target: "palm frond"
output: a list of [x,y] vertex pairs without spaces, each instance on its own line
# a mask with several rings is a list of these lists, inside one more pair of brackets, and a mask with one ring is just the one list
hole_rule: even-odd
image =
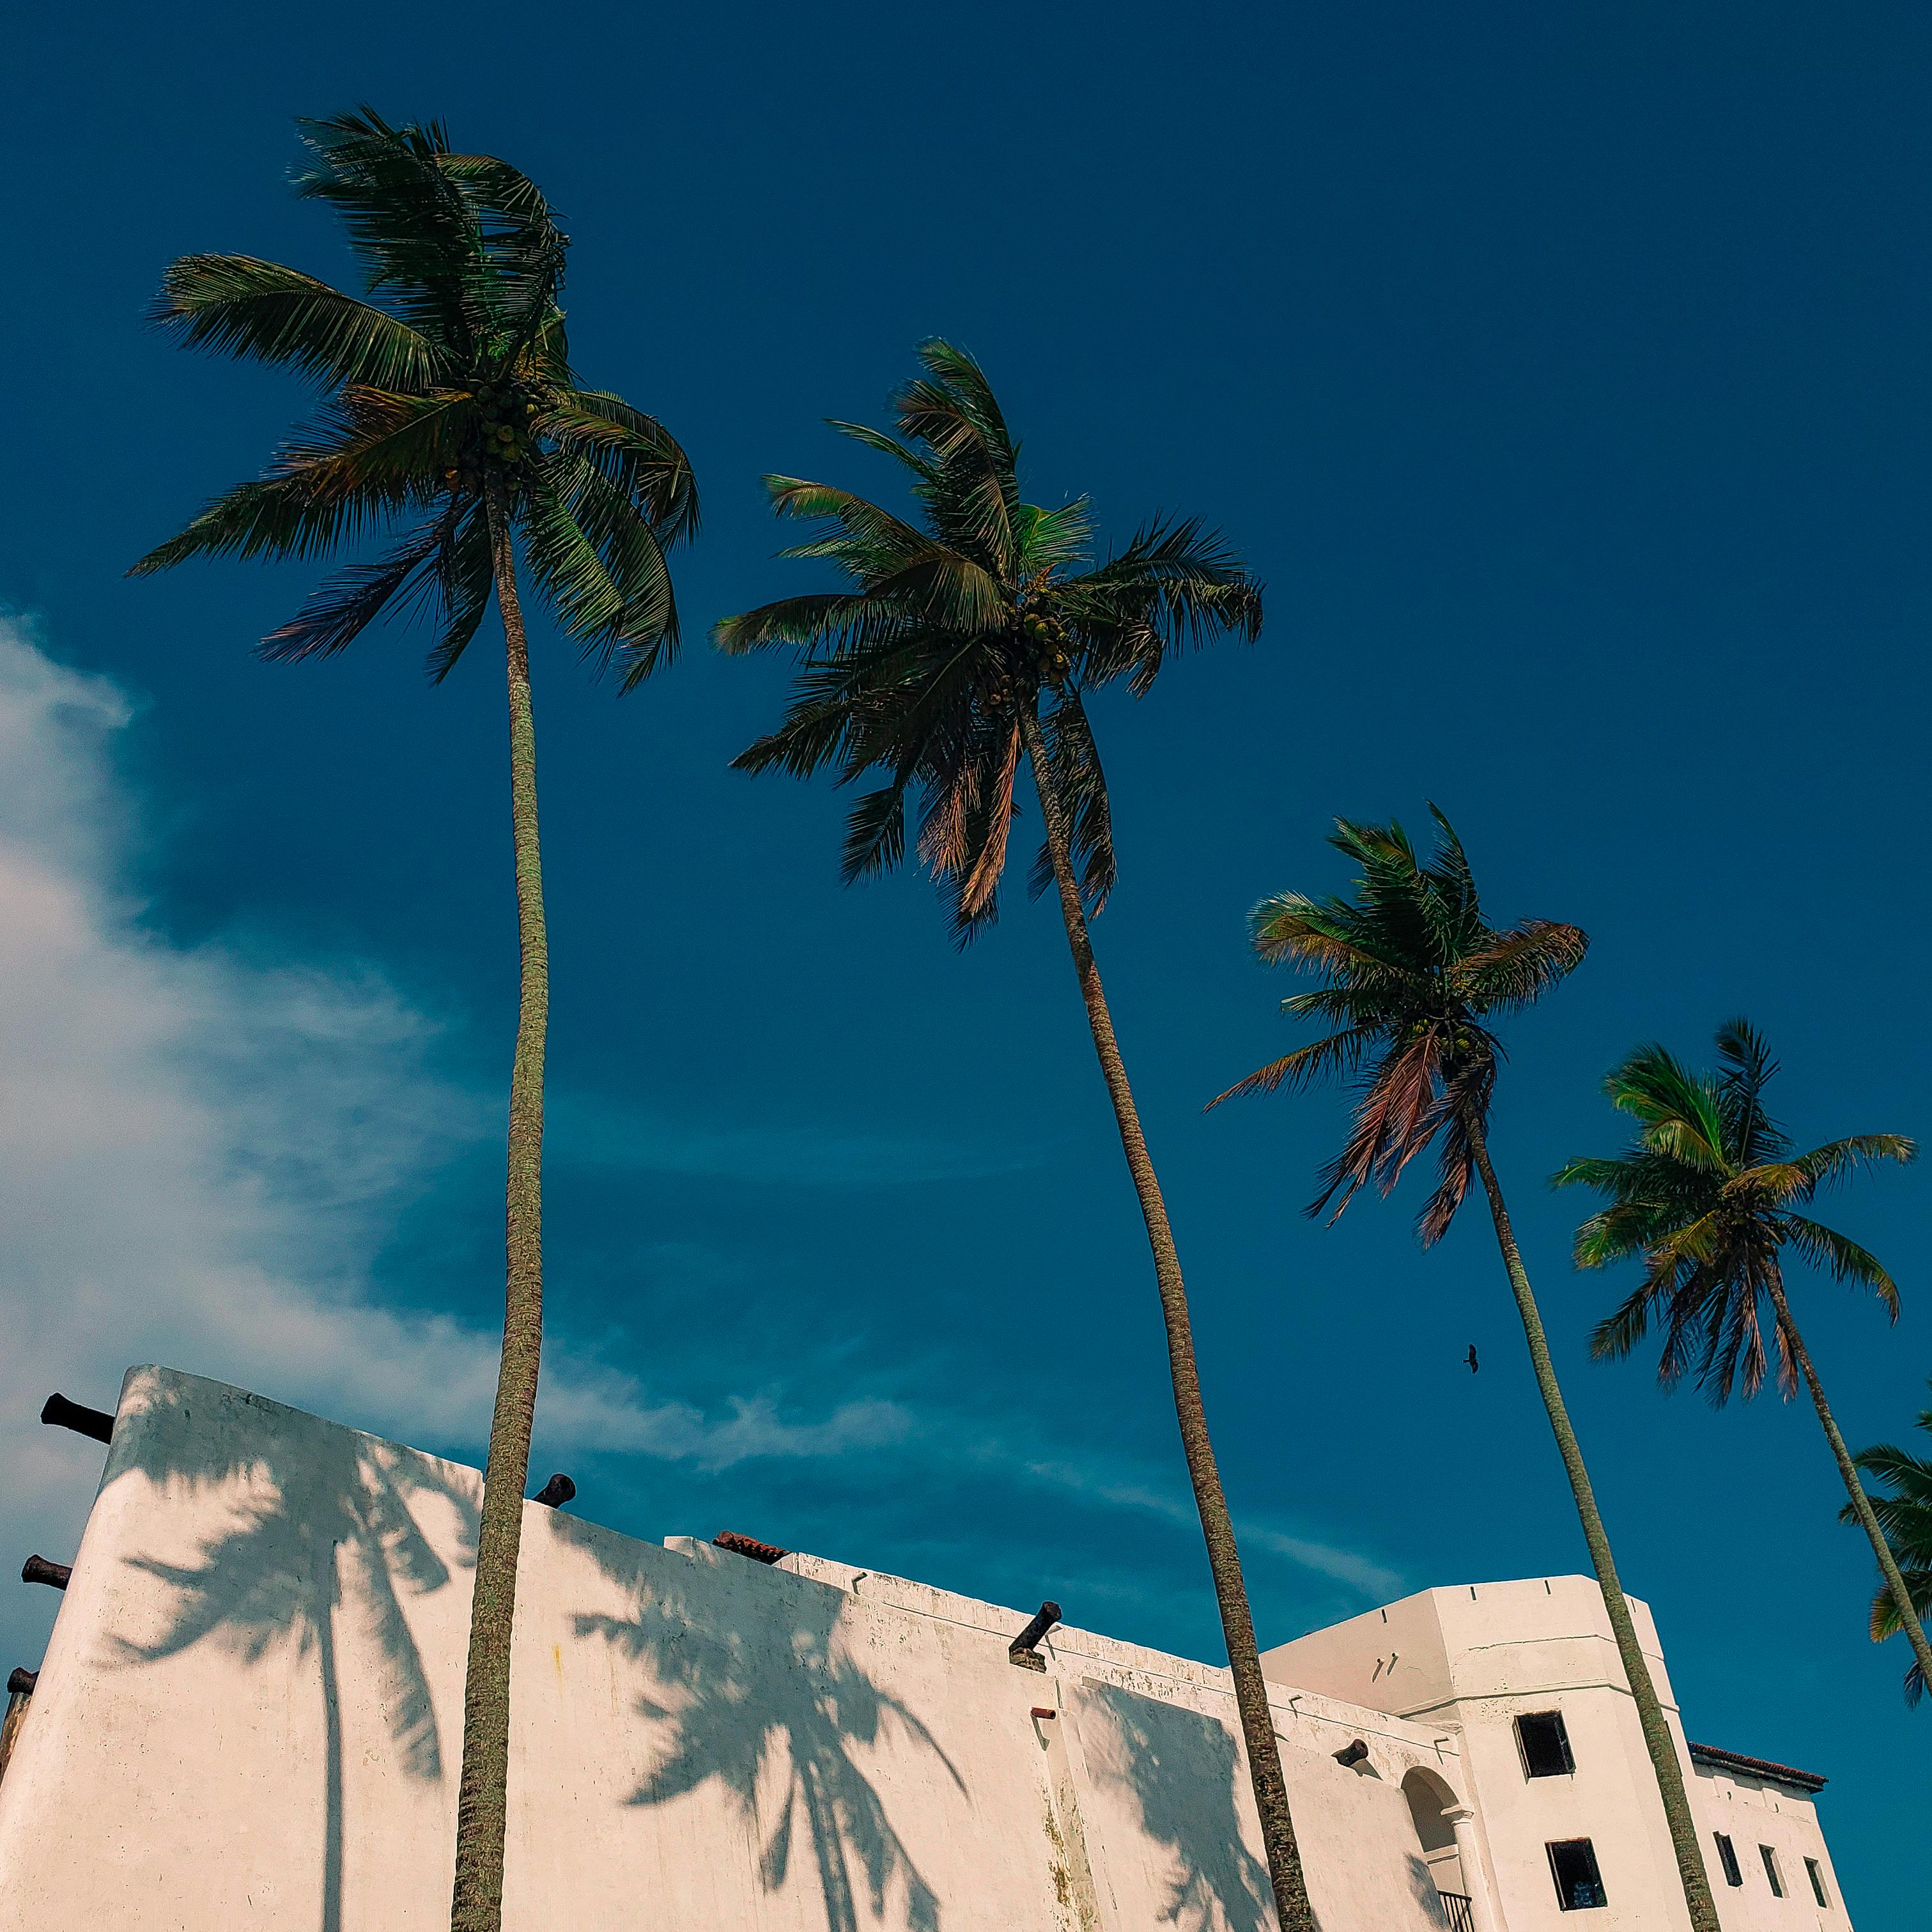
[[742,655],[778,644],[808,647],[823,645],[846,650],[868,650],[905,634],[916,622],[902,608],[866,592],[812,592],[778,600],[749,612],[721,619],[713,629],[713,641],[726,654]]
[[1867,1250],[1838,1232],[1802,1216],[1787,1213],[1780,1217],[1780,1224],[1788,1242],[1813,1264],[1828,1270],[1835,1280],[1869,1289],[1886,1309],[1892,1321],[1898,1319],[1900,1306],[1898,1286],[1885,1268]]
[[1010,578],[1016,573],[1019,553],[1015,521],[1019,507],[1017,452],[984,372],[967,352],[936,338],[920,346],[919,355],[929,375],[902,385],[892,402],[901,435],[932,448],[938,462],[933,494],[946,498],[944,507],[980,554],[978,560],[994,575]]
[[1432,1246],[1445,1235],[1467,1194],[1475,1168],[1475,1132],[1488,1119],[1499,1054],[1494,1040],[1486,1037],[1474,1051],[1462,1046],[1442,1076],[1426,1131],[1437,1139],[1438,1181],[1418,1217],[1417,1233],[1420,1246]]
[[842,882],[849,884],[865,876],[892,869],[902,859],[904,844],[904,798],[914,774],[909,772],[896,775],[891,783],[862,796],[850,810],[841,856],[840,873]]
[[245,255],[200,254],[183,256],[170,266],[150,318],[189,346],[287,368],[332,386],[356,385],[399,391],[439,386],[455,372],[452,359],[436,344],[397,316],[291,268]]
[[[581,582],[589,601],[565,604],[566,630],[603,664],[618,657],[626,666],[622,689],[629,691],[675,656],[680,640],[676,603],[665,552],[650,520],[639,513],[632,494],[606,472],[570,448],[548,452],[535,472],[568,521],[594,553],[614,604],[580,558],[574,558],[574,544],[562,525],[548,526],[548,538],[560,543],[556,557],[572,583]],[[550,514],[532,492],[528,500],[539,517]]]
[[1790,1161],[1768,1164],[1754,1172],[1764,1173],[1784,1190],[1780,1198],[1809,1200],[1817,1190],[1852,1178],[1859,1169],[1886,1160],[1907,1165],[1916,1159],[1916,1143],[1908,1137],[1894,1134],[1868,1134],[1850,1136],[1826,1144]]
[[439,554],[453,530],[461,506],[454,505],[377,562],[349,566],[311,595],[296,616],[267,635],[256,652],[266,662],[295,662],[314,656],[331,656],[349,645],[367,626],[392,606],[403,610],[426,593],[434,596],[440,590]]
[[1305,1046],[1259,1069],[1206,1102],[1205,1112],[1228,1100],[1253,1094],[1275,1092],[1285,1087],[1292,1090],[1327,1077],[1352,1076],[1380,1037],[1377,1029],[1366,1027],[1348,1029]]
[[1126,547],[1094,570],[1069,581],[1061,601],[1085,643],[1084,674],[1096,684],[1126,677],[1135,696],[1145,695],[1172,653],[1200,647],[1225,632],[1250,642],[1260,634],[1263,591],[1219,533],[1207,530],[1198,518],[1160,518],[1142,527]]
[[[1462,994],[1474,1012],[1514,1012],[1528,1006],[1568,976],[1582,962],[1589,944],[1588,935],[1574,925],[1532,918],[1499,933],[1486,934],[1481,942],[1460,953],[1454,972]],[[1459,921],[1471,916],[1458,908]]]
[[698,494],[692,464],[681,447],[662,424],[613,394],[578,388],[567,390],[536,419],[537,432],[592,462],[610,482],[624,491],[662,547],[668,549],[695,538],[700,518]]
[[888,454],[908,468],[922,482],[931,485],[938,474],[934,465],[898,439],[868,426],[836,418],[826,418],[827,425],[838,433],[878,452]]
[[330,206],[344,222],[372,294],[383,293],[396,312],[467,365],[483,347],[488,316],[479,297],[484,272],[479,211],[439,163],[450,149],[440,123],[410,124],[393,128],[370,108],[364,107],[334,116],[298,121],[298,130],[311,160],[294,178],[297,194]]
[[316,501],[301,476],[282,476],[240,484],[211,502],[182,532],[145,555],[129,568],[129,576],[150,574],[198,556],[313,557],[326,554],[342,543],[360,538],[372,519],[385,513],[386,507],[350,494]]
[[[1084,903],[1090,916],[1102,912],[1117,881],[1118,871],[1113,844],[1110,803],[1097,746],[1078,691],[1064,692],[1041,720],[1050,762],[1047,778],[1066,818],[1072,857]],[[1029,880],[1030,895],[1037,898],[1054,884],[1051,854],[1044,842],[1034,862]]]
[[494,561],[486,506],[479,496],[467,506],[445,543],[440,560],[440,592],[445,618],[441,635],[428,656],[425,668],[432,682],[440,683],[452,671],[476,634],[490,602],[494,587]]
[[1716,1094],[1711,1084],[1697,1078],[1663,1046],[1654,1042],[1639,1047],[1604,1078],[1604,1090],[1615,1106],[1640,1121],[1646,1144],[1687,1164],[1715,1172],[1725,1168],[1724,1125]]

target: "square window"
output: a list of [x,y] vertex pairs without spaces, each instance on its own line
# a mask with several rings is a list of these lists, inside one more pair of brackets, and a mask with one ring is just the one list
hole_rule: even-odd
[[1804,1861],[1807,1873],[1816,1903],[1820,1907],[1828,1909],[1831,1902],[1823,1882],[1820,1866],[1816,1860],[1808,1857]]
[[1732,1841],[1728,1834],[1714,1832],[1714,1836],[1726,1882],[1732,1887],[1741,1886],[1743,1882],[1742,1874]]
[[1530,1778],[1568,1774],[1574,1772],[1574,1764],[1562,1715],[1557,1712],[1519,1715],[1514,1722],[1526,1775]]
[[1760,1850],[1773,1897],[1781,1898],[1785,1896],[1785,1889],[1779,1863],[1774,1849],[1767,1845],[1760,1844]]
[[1562,1910],[1604,1907],[1607,1902],[1591,1840],[1580,1839],[1549,1844],[1546,1847]]

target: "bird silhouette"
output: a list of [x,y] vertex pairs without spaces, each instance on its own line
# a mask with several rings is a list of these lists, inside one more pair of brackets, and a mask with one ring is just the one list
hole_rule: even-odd
[[1466,1358],[1467,1365],[1473,1375],[1479,1371],[1479,1363],[1476,1344],[1471,1342]]

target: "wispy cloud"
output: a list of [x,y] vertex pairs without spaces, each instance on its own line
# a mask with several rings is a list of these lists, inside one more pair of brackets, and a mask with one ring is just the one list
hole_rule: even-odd
[[[371,1269],[401,1208],[478,1135],[494,1134],[500,1107],[437,1072],[440,1024],[367,962],[294,957],[258,941],[176,946],[152,928],[128,886],[135,800],[116,776],[112,754],[133,709],[116,686],[56,664],[18,624],[0,622],[0,1309],[8,1345],[0,1354],[0,1445],[10,1472],[4,1505],[14,1542],[67,1553],[99,1466],[98,1450],[34,1420],[50,1390],[110,1404],[126,1365],[153,1359],[223,1378],[401,1439],[481,1448],[494,1395],[496,1337],[446,1315],[386,1305]],[[546,1449],[604,1448],[723,1467],[752,1458],[831,1456],[899,1441],[910,1425],[893,1403],[862,1399],[801,1418],[755,1394],[724,1400],[717,1412],[656,1399],[634,1378],[563,1347],[548,1358],[542,1430]]]
[[[1078,1460],[1018,1456],[1002,1445],[988,1442],[974,1451],[976,1460],[1005,1466],[1022,1478],[1118,1508],[1148,1516],[1198,1534],[1198,1516],[1192,1498],[1176,1484],[1164,1484],[1144,1471],[1122,1468],[1115,1459],[1090,1456]],[[1236,1522],[1238,1537],[1244,1550],[1259,1549],[1382,1601],[1393,1598],[1405,1588],[1401,1574],[1363,1552],[1270,1525],[1264,1521],[1243,1517]]]

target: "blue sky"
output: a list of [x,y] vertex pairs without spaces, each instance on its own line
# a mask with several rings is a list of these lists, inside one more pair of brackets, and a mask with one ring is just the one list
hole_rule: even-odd
[[[1646,1037],[1695,1052],[1743,1012],[1783,1054],[1796,1131],[1925,1132],[1924,640],[1932,614],[1924,101],[1932,28],[1912,8],[130,9],[24,19],[14,27],[12,460],[0,472],[0,774],[12,1016],[7,1387],[16,1540],[69,1550],[90,1474],[86,1445],[23,1426],[47,1386],[110,1400],[120,1366],[158,1355],[429,1446],[473,1455],[500,1293],[501,1095],[514,994],[500,674],[481,646],[434,692],[418,674],[420,638],[377,634],[331,664],[268,668],[247,647],[299,600],[303,569],[206,566],[128,583],[127,565],[212,492],[251,473],[305,399],[296,384],[187,357],[140,322],[164,262],[230,248],[344,272],[336,237],[286,190],[292,116],[368,100],[529,169],[568,217],[573,346],[581,368],[663,416],[698,466],[706,514],[680,567],[690,647],[660,682],[622,703],[540,638],[538,710],[554,974],[549,1276],[554,1345],[538,1461],[569,1468],[587,1514],[642,1535],[730,1527],[1195,1653],[1217,1642],[1165,1387],[1157,1314],[1131,1199],[1054,920],[1015,894],[1000,928],[962,958],[910,878],[842,892],[835,881],[838,802],[725,768],[776,715],[783,667],[724,662],[702,644],[718,616],[799,580],[773,550],[762,470],[886,487],[872,460],[824,428],[827,416],[875,418],[917,339],[943,332],[973,348],[1022,434],[1031,490],[1123,535],[1158,508],[1220,523],[1270,585],[1253,649],[1182,664],[1149,701],[1096,707],[1124,864],[1096,939],[1188,1268],[1220,1453],[1264,1642],[1424,1586],[1586,1566],[1485,1229],[1474,1219],[1423,1255],[1408,1232],[1417,1197],[1361,1202],[1325,1232],[1300,1216],[1340,1126],[1332,1095],[1224,1110],[1199,1104],[1292,1038],[1243,914],[1289,886],[1336,889],[1336,813],[1420,819],[1434,798],[1455,818],[1497,914],[1576,920],[1595,944],[1564,989],[1511,1030],[1496,1145],[1629,1586],[1655,1607],[1694,1736],[1828,1773],[1824,1795],[1848,1905],[1867,1932],[1914,1923],[1928,1714],[1863,1635],[1870,1567],[1814,1419],[1766,1400],[1714,1415],[1635,1366],[1593,1367],[1582,1346],[1617,1286],[1568,1262],[1573,1209],[1541,1177],[1618,1134],[1595,1082]],[[1886,1174],[1834,1204],[1906,1294],[1897,1329],[1828,1286],[1802,1285],[1808,1333],[1855,1443],[1907,1434],[1932,1366],[1918,1236],[1932,1174]],[[32,1662],[51,1603],[4,1612]]]

